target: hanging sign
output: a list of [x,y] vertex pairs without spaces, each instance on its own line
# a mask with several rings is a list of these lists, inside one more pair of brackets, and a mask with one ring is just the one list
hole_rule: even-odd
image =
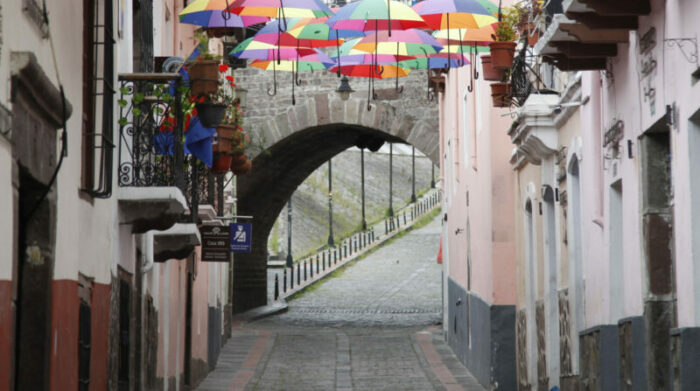
[[200,233],[202,244],[201,261],[219,262],[228,262],[230,258],[230,226],[202,226],[200,229]]
[[249,253],[251,250],[252,228],[252,223],[230,223],[230,251],[236,253]]

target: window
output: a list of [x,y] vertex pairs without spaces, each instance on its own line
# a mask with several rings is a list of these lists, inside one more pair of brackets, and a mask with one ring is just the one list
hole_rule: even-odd
[[[111,196],[113,150],[114,146],[113,141],[114,70],[113,57],[114,36],[113,29],[113,7],[112,0],[95,1],[83,0],[83,70],[82,95],[83,99],[82,116],[82,167],[81,171],[82,190],[93,197],[104,198]],[[101,116],[96,115],[101,110]]]

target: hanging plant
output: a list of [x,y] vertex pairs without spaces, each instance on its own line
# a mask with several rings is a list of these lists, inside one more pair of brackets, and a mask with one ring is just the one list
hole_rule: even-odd
[[493,37],[495,41],[490,43],[491,55],[492,64],[494,68],[505,69],[512,67],[516,43],[515,41],[518,37],[516,27],[520,21],[522,10],[520,6],[503,8],[500,13],[500,19],[497,28]]

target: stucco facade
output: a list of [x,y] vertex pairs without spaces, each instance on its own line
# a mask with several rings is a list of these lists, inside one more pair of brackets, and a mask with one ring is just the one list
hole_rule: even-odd
[[467,90],[471,83],[471,67],[450,70],[446,76],[444,93],[439,95],[440,113],[441,170],[443,191],[443,249],[445,288],[445,312],[444,327],[450,345],[460,359],[475,375],[484,386],[499,389],[512,389],[515,384],[514,306],[516,301],[515,275],[514,214],[505,205],[512,205],[514,195],[514,176],[508,161],[511,150],[506,132],[511,120],[503,115],[508,111],[491,108],[488,84],[480,79],[474,81],[472,93]]
[[[4,220],[0,224],[0,390],[29,389],[77,389],[79,382],[89,380],[90,389],[101,390],[140,385],[141,389],[177,389],[185,383],[196,384],[215,363],[230,321],[230,265],[201,262],[198,249],[184,259],[154,262],[154,235],[168,235],[158,231],[138,231],[125,219],[132,204],[139,201],[131,190],[119,187],[117,175],[110,175],[112,192],[106,197],[93,196],[84,189],[85,139],[84,82],[87,18],[94,18],[95,24],[104,24],[105,7],[110,6],[113,46],[111,58],[101,49],[96,52],[98,71],[110,60],[114,70],[109,85],[117,86],[117,74],[135,72],[135,42],[146,46],[138,55],[187,57],[195,44],[192,26],[181,25],[176,21],[183,2],[171,0],[163,2],[140,1],[140,10],[133,9],[135,2],[118,0],[47,2],[48,27],[44,21],[41,1],[29,0],[3,3],[0,10],[0,213]],[[135,17],[145,14],[152,22],[150,38],[135,37]],[[39,199],[61,159],[52,190],[31,216],[32,201]],[[103,105],[118,107],[116,93],[109,102],[96,99],[97,126],[102,123]],[[112,110],[114,128],[112,143],[118,144],[118,110]],[[88,346],[89,366],[83,368],[84,347]],[[185,197],[180,193],[176,203],[186,210]],[[95,5],[95,14],[89,14],[84,5]],[[189,305],[191,330],[185,329]],[[61,100],[60,86],[65,94],[66,111]],[[51,41],[55,47],[55,65],[52,58]],[[213,217],[200,213],[200,218],[207,220]],[[61,160],[64,139],[66,154]]]

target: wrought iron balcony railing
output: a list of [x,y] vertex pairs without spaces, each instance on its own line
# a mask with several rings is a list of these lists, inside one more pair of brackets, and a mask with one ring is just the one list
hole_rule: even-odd
[[[153,74],[123,74],[119,76],[120,97],[118,186],[152,187],[163,186],[174,186],[180,189],[186,197],[190,210],[190,221],[196,222],[199,200],[203,199],[215,204],[217,197],[210,196],[208,191],[211,185],[204,186],[200,178],[210,181],[205,165],[198,159],[190,155],[185,155],[184,134],[183,92],[180,87],[183,80],[179,74],[167,73]],[[224,178],[213,178],[215,189]]]

